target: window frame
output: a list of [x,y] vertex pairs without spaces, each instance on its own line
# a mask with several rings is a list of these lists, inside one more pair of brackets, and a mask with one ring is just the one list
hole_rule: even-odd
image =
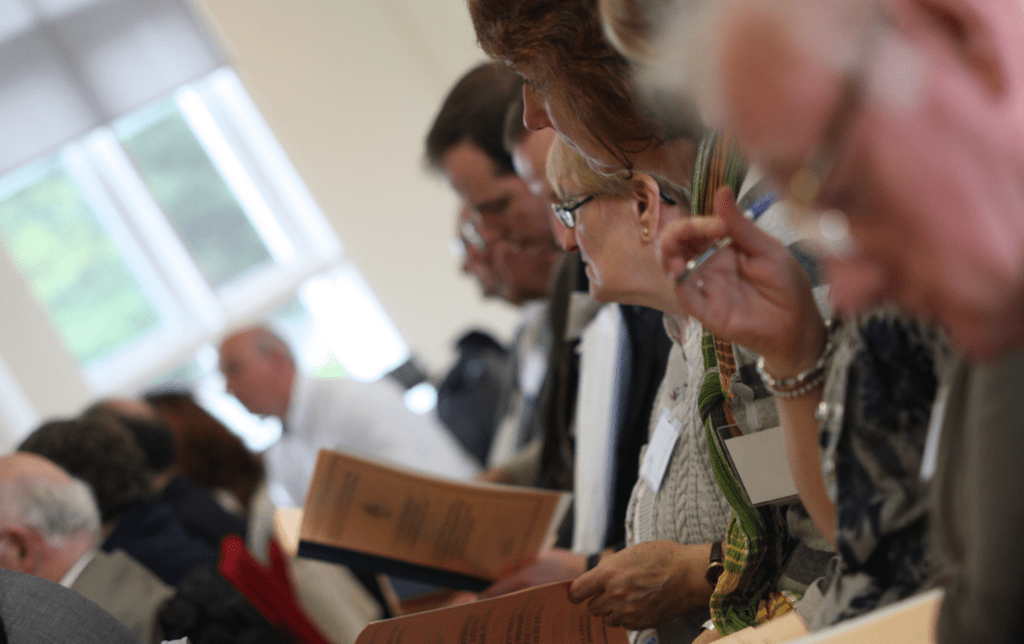
[[[231,68],[223,67],[176,90],[171,99],[270,253],[271,260],[215,287],[209,283],[147,185],[127,150],[121,145],[116,124],[100,127],[62,147],[57,156],[151,303],[160,320],[156,328],[86,365],[78,361],[84,382],[97,397],[135,391],[189,358],[227,329],[263,315],[296,293],[306,279],[343,263],[343,246]],[[35,161],[6,175],[5,181],[33,166]]]

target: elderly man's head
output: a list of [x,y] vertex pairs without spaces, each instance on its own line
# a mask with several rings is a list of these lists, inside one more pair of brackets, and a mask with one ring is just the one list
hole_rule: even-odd
[[52,462],[39,456],[23,453],[13,453],[0,458],[0,567],[35,575],[58,583],[70,568],[86,553],[98,545],[100,534],[99,512],[87,484],[72,477]]
[[236,331],[223,340],[219,349],[220,369],[225,378],[228,392],[232,394],[252,413],[264,416],[276,416],[283,420],[286,416],[291,400],[291,395],[296,369],[290,349],[284,341],[264,326],[252,326]]
[[707,71],[690,75],[714,80],[703,94],[706,110],[720,125],[737,133],[747,149],[806,212],[803,219],[828,255],[834,297],[841,312],[853,312],[879,301],[893,300],[909,311],[940,324],[960,348],[973,357],[987,357],[1024,341],[1024,47],[1024,20],[1020,0],[844,0],[801,0],[785,3],[735,0],[714,20],[716,37],[703,48],[715,54]]

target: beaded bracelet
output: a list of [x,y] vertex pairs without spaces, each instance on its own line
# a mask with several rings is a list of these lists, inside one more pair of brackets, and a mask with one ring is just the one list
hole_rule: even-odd
[[828,340],[821,355],[814,365],[793,377],[789,378],[777,379],[770,375],[764,367],[764,357],[759,357],[756,363],[756,370],[768,392],[777,397],[788,398],[795,398],[806,394],[822,384],[825,379],[825,367],[832,350],[832,343]]

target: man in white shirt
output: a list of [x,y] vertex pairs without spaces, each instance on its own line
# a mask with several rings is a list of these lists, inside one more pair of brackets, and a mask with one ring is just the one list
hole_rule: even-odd
[[299,373],[288,346],[265,326],[251,326],[234,332],[223,341],[220,348],[220,368],[227,381],[227,389],[252,413],[263,416],[276,416],[283,424],[282,438],[264,453],[272,493],[286,493],[289,499],[277,499],[297,506],[303,504],[313,473],[318,451],[325,448],[450,478],[469,479],[479,471],[473,459],[453,436],[431,416],[416,414],[405,407],[400,387],[387,381],[365,383],[346,378],[316,379]]
[[28,453],[14,453],[0,458],[0,568],[31,574],[62,585],[93,601],[146,642],[160,642],[162,638],[157,619],[157,612],[162,604],[172,596],[174,591],[146,568],[120,550],[108,554],[99,550],[100,520],[99,512],[88,485],[70,475],[47,459]]

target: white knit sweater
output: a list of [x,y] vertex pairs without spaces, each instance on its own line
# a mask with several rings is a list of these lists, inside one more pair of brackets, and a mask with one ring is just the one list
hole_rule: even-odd
[[[659,388],[651,418],[648,436],[652,434],[664,411],[668,412],[681,430],[657,494],[641,477],[634,486],[626,517],[627,545],[654,540],[673,540],[683,544],[697,544],[723,540],[726,533],[731,509],[715,480],[709,459],[704,426],[699,416],[697,399],[705,373],[701,351],[701,326],[694,321],[689,324],[681,340],[678,325],[673,318],[665,316],[666,330],[675,343],[667,364],[665,376]],[[707,608],[691,612],[657,628],[658,644],[690,643],[699,632],[701,624],[707,619]],[[636,641],[646,642],[648,638],[642,634]],[[646,453],[646,446],[641,453],[641,463]]]

